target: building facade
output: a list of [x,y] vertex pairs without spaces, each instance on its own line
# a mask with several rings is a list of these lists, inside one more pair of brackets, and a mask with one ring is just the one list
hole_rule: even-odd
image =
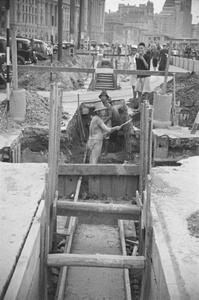
[[176,37],[180,37],[178,38],[185,37],[190,38],[191,36],[191,28],[192,20],[191,9],[191,5],[192,1],[190,0],[166,0],[165,2],[161,13],[155,15],[155,22],[157,29],[160,33],[170,35]]
[[[58,0],[10,0],[11,9],[10,10],[11,14],[10,17],[11,27],[15,27],[16,33],[18,35],[31,38],[40,38],[46,41],[50,41],[53,28],[54,43],[58,41]],[[92,39],[99,41],[103,41],[104,31],[105,0],[82,0],[83,9],[82,10],[81,33],[81,38],[84,39],[90,34]],[[63,0],[62,8],[63,32],[62,39],[68,41],[70,40],[70,0]],[[75,0],[74,21],[74,40],[77,41],[79,22],[80,0]],[[5,21],[6,15],[5,11],[0,9],[0,31],[1,35],[5,35],[6,31],[5,29],[6,23]],[[52,17],[53,19],[53,27],[52,26]]]

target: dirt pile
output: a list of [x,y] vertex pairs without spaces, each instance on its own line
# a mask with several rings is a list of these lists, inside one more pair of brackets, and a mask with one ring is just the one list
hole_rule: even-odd
[[[36,71],[38,72],[32,71],[18,71],[19,79],[19,88],[24,88],[30,90],[39,90],[50,91],[50,72]],[[83,87],[85,78],[86,78],[87,74],[81,73],[54,72],[53,72],[52,76],[53,82],[59,83],[61,87],[65,90],[75,90]],[[59,66],[72,67],[78,67],[85,68],[90,67],[91,63],[89,56],[83,55],[76,56],[72,57],[63,50],[63,58],[61,63],[57,60],[57,56],[54,56],[52,65],[55,67]],[[50,59],[38,62],[37,65],[42,66],[50,66],[51,64]]]
[[[180,114],[182,115],[180,122],[180,126],[188,126],[188,127],[192,126],[195,120],[197,113],[199,110],[199,75],[198,75],[194,73],[186,73],[182,75],[180,75],[176,74],[176,100],[177,104],[179,102],[181,110]],[[167,82],[167,93],[169,93],[173,94],[173,79]],[[130,99],[128,105],[129,106],[133,108],[137,108],[137,98],[136,100]],[[153,92],[149,94],[149,100],[150,104],[153,104],[154,92]],[[156,91],[157,93],[161,91],[162,85]]]
[[[6,114],[4,113],[6,108],[6,101],[2,102],[0,105],[0,114],[2,118],[1,120],[0,127],[0,132],[14,132],[15,130],[22,129],[27,126],[49,126],[50,104],[49,99],[45,97],[39,96],[36,92],[32,92],[26,91],[26,115],[25,120],[26,121],[22,122],[15,121],[10,118],[6,118]],[[67,118],[67,113],[62,113],[62,118]]]

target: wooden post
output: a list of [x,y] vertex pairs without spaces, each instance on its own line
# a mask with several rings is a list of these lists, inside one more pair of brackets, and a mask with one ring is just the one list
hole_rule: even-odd
[[176,75],[174,72],[173,77],[173,94],[172,109],[172,125],[175,126],[176,124]]
[[47,264],[49,266],[61,267],[62,266],[72,266],[91,267],[114,268],[118,268],[122,269],[127,268],[132,269],[130,268],[137,269],[144,269],[145,265],[145,258],[141,256],[134,257],[132,256],[110,255],[88,254],[90,255],[82,254],[69,254],[63,253],[61,254],[50,254],[48,255]]
[[148,163],[147,174],[150,174],[151,170],[152,162],[152,146],[153,134],[152,129],[153,131],[153,108],[149,108],[149,133],[148,150]]
[[139,192],[142,197],[143,187],[143,180],[144,164],[144,118],[145,120],[144,111],[144,104],[141,104],[140,108],[141,112],[140,129],[140,169],[139,186]]
[[74,215],[72,216],[88,215],[92,214],[93,215],[100,215],[98,214],[108,215],[115,218],[126,220],[133,219],[138,220],[140,215],[140,208],[139,208],[135,205],[128,206],[126,205],[106,204],[98,203],[99,204],[91,203],[77,202],[63,201],[59,200],[57,203],[57,214],[60,215]]
[[162,94],[165,94],[166,93],[166,89],[168,74],[169,67],[171,54],[172,50],[172,41],[170,40],[169,46],[169,50],[166,64],[165,75],[164,82],[162,90]]
[[11,32],[12,46],[11,51],[12,49],[12,62],[13,78],[13,90],[18,90],[18,78],[17,61],[17,51],[16,34],[16,29],[14,28],[12,28]]
[[[63,16],[63,10],[62,6],[63,0],[58,0],[58,59],[61,63],[62,61],[62,38],[63,26],[62,22]],[[72,2],[74,2],[73,0]]]
[[145,240],[144,257],[146,258],[146,262],[145,269],[142,276],[142,280],[141,295],[140,299],[143,300],[148,299],[149,292],[150,288],[151,276],[151,265],[152,245],[152,229],[153,231],[152,224],[152,216],[150,208],[151,204],[151,178],[148,174],[146,188],[146,217],[145,236]]

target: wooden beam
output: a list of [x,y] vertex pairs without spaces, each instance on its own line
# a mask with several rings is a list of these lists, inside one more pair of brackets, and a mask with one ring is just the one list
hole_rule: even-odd
[[37,71],[48,72],[69,72],[86,73],[95,73],[95,69],[87,68],[80,68],[62,67],[58,67],[44,66],[40,66],[34,65],[36,66],[30,65],[18,65],[18,70],[21,71],[22,70],[27,71],[25,70],[32,71],[30,70],[37,72]]
[[[95,73],[95,69],[93,68],[81,68],[63,67],[59,67],[61,66],[55,67],[50,66],[26,65],[18,65],[18,71],[27,71],[25,70],[32,71],[30,70],[37,72],[37,71],[48,72],[68,72],[87,73]],[[141,75],[160,76],[165,76],[165,72],[163,71],[151,71],[143,70],[145,71],[139,70],[130,70],[114,69],[110,69],[112,73],[116,74],[131,75]],[[168,76],[173,76],[174,73],[177,74],[182,75],[185,73],[175,71],[175,72],[168,72]]]
[[60,201],[60,199],[57,203],[57,214],[66,216],[67,215],[77,216],[88,215],[92,214],[93,215],[97,215],[101,214],[106,215],[120,219],[127,220],[131,219],[138,220],[140,216],[141,211],[140,208],[134,205],[120,205],[112,204],[90,203],[78,202],[76,203],[68,201]]
[[[131,292],[130,279],[129,275],[129,271],[128,269],[124,269],[124,280],[125,286],[126,300],[132,300]],[[126,246],[124,231],[124,229],[123,220],[118,220],[118,225],[120,232],[120,239],[122,248],[122,252],[123,256],[125,256],[127,255]]]
[[[141,70],[129,70],[115,69],[113,70],[114,74],[133,75],[142,75],[159,76],[165,76],[165,71],[153,71],[143,70],[145,71]],[[168,76],[173,76],[174,73],[177,74],[181,75],[185,73],[179,72],[168,72]]]
[[53,266],[56,267],[67,266],[90,267],[113,268],[118,268],[122,269],[126,268],[131,269],[144,269],[145,265],[145,258],[142,256],[133,257],[131,256],[109,255],[105,255],[93,254],[89,255],[83,254],[67,254],[64,253],[60,254],[49,254],[47,258],[47,265],[51,267]]
[[113,175],[120,176],[118,175],[130,176],[139,175],[139,166],[137,165],[123,164],[96,164],[63,164],[59,165],[59,175],[102,175],[104,176]]

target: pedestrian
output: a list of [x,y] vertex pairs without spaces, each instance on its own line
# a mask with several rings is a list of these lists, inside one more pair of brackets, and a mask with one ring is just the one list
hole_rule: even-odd
[[97,164],[101,155],[102,147],[103,143],[104,135],[109,134],[117,130],[120,130],[121,128],[120,126],[110,127],[112,128],[107,127],[104,123],[102,119],[106,114],[107,108],[100,101],[96,106],[94,112],[97,114],[92,118],[89,129],[89,133],[88,148],[90,153],[89,162],[91,164]]
[[[136,70],[136,57],[137,49],[137,45],[131,45],[130,55],[129,58],[129,62],[128,67],[132,68],[130,69],[132,70]],[[135,91],[136,81],[137,76],[134,74],[133,73],[130,77],[130,85],[132,86],[133,94],[133,99],[136,99],[137,92]]]
[[[142,97],[144,93],[146,97],[147,100],[148,98],[148,93],[151,91],[150,86],[150,75],[137,75],[137,77],[135,89],[138,93],[138,110],[140,110],[140,106],[142,101]],[[144,43],[142,41],[138,46],[138,52],[136,55],[136,66],[137,70],[150,70],[150,57],[147,53],[146,55],[146,48]]]
[[167,44],[165,42],[163,45],[163,48],[160,52],[160,58],[159,67],[159,71],[165,71],[166,67],[167,60],[168,54]]
[[156,46],[154,46],[151,53],[152,63],[154,70],[155,72],[156,70],[159,58],[159,51],[158,51]]

